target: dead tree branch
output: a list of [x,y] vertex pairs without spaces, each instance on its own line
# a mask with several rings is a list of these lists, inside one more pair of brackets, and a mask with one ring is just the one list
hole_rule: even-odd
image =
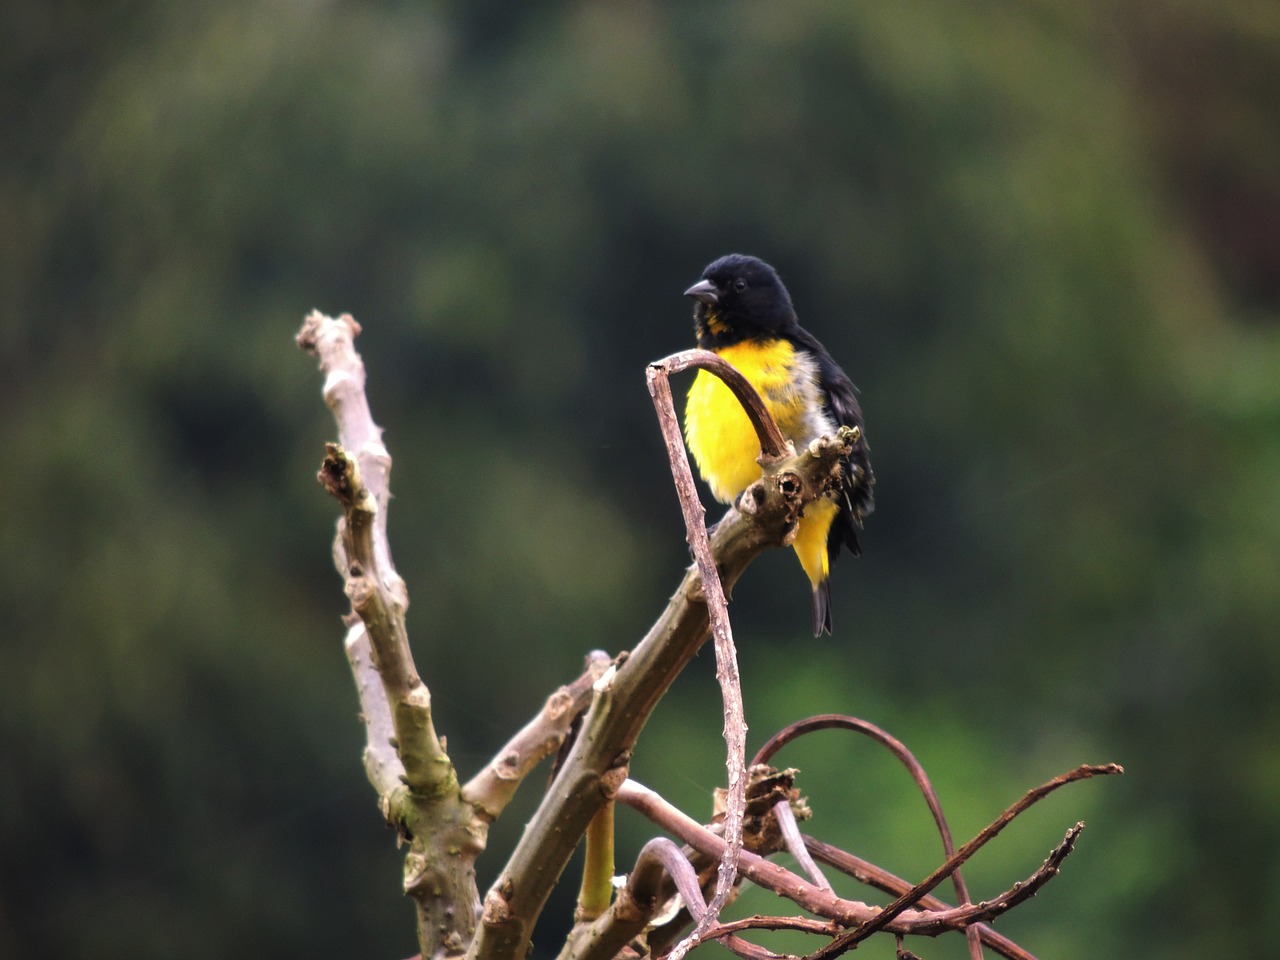
[[[393,565],[386,533],[391,459],[381,439],[381,430],[373,421],[364,392],[365,369],[352,341],[360,328],[350,316],[333,319],[314,312],[304,321],[296,342],[316,356],[325,375],[324,397],[335,417],[342,444],[330,444],[318,479],[343,508],[335,554],[351,606],[369,641],[367,660],[361,635],[351,634],[347,647],[370,738],[366,751],[366,768],[380,796],[379,807],[410,846],[405,858],[404,889],[415,901],[419,942],[426,957],[449,956],[473,933],[478,904],[473,861],[483,847],[483,832],[471,807],[460,800],[456,772],[434,728],[429,691],[420,679],[409,648],[405,619],[407,592]],[[391,758],[384,738],[388,727],[394,734],[395,762]],[[368,672],[371,667],[381,681],[381,697]]]
[[[913,884],[851,853],[806,835],[804,841],[807,848],[817,860],[832,867],[859,882],[897,897],[911,890]],[[1036,960],[1033,955],[1008,938],[982,923],[975,923],[970,929],[975,931],[981,943],[1010,960]],[[951,905],[929,894],[920,899],[919,904],[923,909],[940,912],[954,909]]]
[[[752,763],[767,763],[785,745],[806,734],[825,729],[844,729],[861,733],[888,749],[908,770],[925,800],[940,835],[944,857],[951,858],[955,853],[953,838],[935,789],[922,765],[903,743],[876,725],[856,717],[838,714],[823,714],[792,723],[773,736],[758,751]],[[951,876],[958,902],[962,905],[969,903],[969,895],[961,872],[958,867]],[[976,932],[966,931],[972,957],[980,956],[980,948]]]
[[489,819],[496,819],[514,796],[525,776],[543,760],[552,755],[568,736],[573,720],[590,705],[594,684],[600,680],[612,662],[607,653],[594,650],[587,658],[586,672],[570,684],[563,686],[549,697],[540,713],[531,720],[462,788],[462,796]]
[[698,916],[694,931],[672,950],[671,960],[681,960],[715,921],[734,887],[737,857],[742,848],[742,823],[746,787],[745,764],[746,725],[736,653],[724,589],[711,552],[705,528],[705,511],[698,497],[674,407],[669,380],[670,374],[694,366],[717,370],[723,379],[728,376],[758,432],[762,451],[769,449],[768,457],[776,461],[784,452],[777,442],[782,436],[766,407],[738,371],[710,351],[688,351],[649,365],[646,377],[666,446],[672,474],[686,526],[686,537],[700,572],[714,639],[717,665],[716,675],[722,690],[728,790],[724,822],[725,850],[710,908]]
[[[932,910],[915,908],[919,900],[1003,828],[1012,818],[1052,790],[1067,783],[1090,776],[1118,772],[1113,764],[1105,767],[1083,767],[1054,779],[1024,796],[921,883],[882,910],[860,901],[846,900],[747,850],[741,854],[739,869],[750,881],[794,902],[808,912],[830,919],[849,929],[810,957],[822,957],[834,950],[844,951],[880,928],[901,935],[934,936],[949,930],[962,930],[972,923],[987,921],[1031,894],[1018,895],[1026,886],[1033,886],[1032,893],[1055,875],[1062,860],[1069,853],[1081,827],[1073,828],[1064,842],[1037,872],[998,898],[982,904]],[[630,780],[618,791],[618,801],[634,808],[666,830],[708,856],[721,856],[724,844],[721,838],[663,800],[658,794]],[[996,938],[983,936],[983,942],[1004,953]],[[1026,956],[1025,952],[1009,952],[1012,957]]]
[[318,358],[324,377],[324,398],[333,413],[341,443],[328,445],[319,480],[344,509],[333,554],[352,606],[346,646],[366,728],[365,769],[379,796],[379,808],[409,846],[405,861],[404,888],[416,905],[418,936],[424,955],[434,960],[461,954],[474,938],[480,907],[473,866],[485,843],[488,825],[502,810],[529,769],[562,744],[572,719],[585,707],[609,660],[603,653],[592,657],[584,676],[552,696],[542,711],[463,789],[432,721],[430,695],[412,659],[405,622],[408,599],[403,581],[395,571],[386,534],[391,461],[364,394],[365,369],[353,342],[360,326],[348,315],[336,319],[314,312],[305,319],[296,342]]
[[[599,684],[572,750],[498,880],[485,897],[481,926],[468,952],[468,960],[515,960],[527,952],[532,926],[592,816],[614,793],[626,776],[632,747],[657,702],[710,634],[710,615],[701,570],[691,568],[661,616],[627,659]],[[805,504],[820,496],[848,450],[849,438],[843,435],[814,442],[805,450],[775,463],[741,497],[739,510],[731,510],[711,533],[709,545],[713,564],[727,590],[752,560],[767,548],[783,544]]]
[[1062,842],[1052,850],[1049,856],[1039,868],[1026,880],[1016,882],[1007,890],[990,900],[939,911],[930,918],[919,923],[913,931],[918,935],[933,935],[964,925],[991,920],[1015,906],[1034,896],[1048,881],[1058,874],[1062,863],[1074,848],[1075,843],[1084,828],[1084,822],[1078,822],[1068,830]]
[[[825,494],[857,435],[847,427],[795,453],[746,379],[714,354],[690,350],[651,365],[647,373],[695,561],[658,620],[631,654],[591,653],[583,675],[552,694],[539,713],[463,786],[433,723],[430,694],[413,661],[406,628],[407,591],[392,562],[386,531],[391,461],[364,394],[365,370],[352,341],[360,328],[350,316],[334,319],[312,312],[297,335],[298,344],[318,356],[341,443],[328,444],[319,480],[343,508],[333,554],[351,604],[345,647],[360,701],[367,741],[363,761],[384,815],[408,845],[403,886],[416,904],[419,942],[429,960],[522,960],[548,895],[593,819],[598,854],[579,919],[560,960],[627,960],[667,955],[676,960],[708,937],[748,960],[781,960],[740,935],[750,929],[791,929],[831,939],[806,960],[832,960],[881,929],[900,937],[965,930],[975,960],[984,944],[1014,960],[1035,959],[984,924],[1033,895],[1058,872],[1084,825],[1073,827],[1040,868],[993,899],[971,904],[959,873],[962,864],[1032,803],[1068,782],[1122,771],[1118,765],[1081,766],[1030,791],[957,851],[935,792],[920,763],[900,742],[868,722],[841,715],[814,717],[786,728],[763,747],[748,774],[744,760],[746,726],[725,594],[759,552],[787,543],[805,506]],[[942,838],[945,862],[916,885],[800,833],[795,818],[809,811],[793,782],[794,772],[762,765],[781,747],[802,734],[833,727],[855,730],[886,746],[908,768],[926,800]],[[707,638],[713,635],[723,696],[728,777],[720,823],[704,827],[627,777],[632,748],[654,707]],[[738,396],[760,439],[762,475],[708,535],[672,402],[669,375],[695,366],[712,371]],[[563,745],[563,764],[496,884],[480,903],[473,870],[491,822],[502,813],[532,768]],[[658,837],[641,851],[631,876],[610,903],[608,878],[612,871],[612,803],[616,799],[640,812],[691,848]],[[822,919],[759,916],[722,925],[717,915],[746,878]],[[815,858],[896,897],[884,908],[837,896],[814,862]],[[785,847],[800,861],[808,880],[765,858]],[[953,907],[929,895],[950,875],[960,903]],[[664,953],[691,921],[694,932]]]
[[391,711],[381,677],[375,666],[369,635],[363,623],[358,621],[349,627],[344,648],[356,685],[366,737],[363,758],[367,777],[378,793],[380,810],[389,823],[392,819],[389,803],[391,797],[405,785],[405,771],[395,747],[396,739],[391,717]]
[[833,936],[840,932],[841,927],[833,921],[794,916],[775,916],[755,915],[742,919],[718,924],[708,933],[708,939],[715,939],[721,935],[755,929],[775,931],[780,930],[790,930],[817,935]]
[[[620,888],[613,902],[603,914],[590,923],[577,925],[567,940],[557,960],[606,960],[616,956],[649,925],[673,894],[673,884],[699,883],[694,868],[669,838],[659,837],[651,840],[642,848],[626,884]],[[667,852],[668,847],[675,849],[675,859]]]
[[[872,934],[887,927],[906,910],[913,906],[983,846],[1001,832],[1016,816],[1047,795],[1065,784],[1098,775],[1110,775],[1124,772],[1118,764],[1102,765],[1083,765],[1065,774],[1060,775],[1033,789],[1001,813],[999,817],[958,850],[930,875],[877,914],[810,955],[806,960],[829,960],[844,953]],[[1062,858],[1068,854],[1074,843],[1075,836],[1084,825],[1080,823],[1063,846]],[[958,915],[969,908],[962,907],[957,910]]]

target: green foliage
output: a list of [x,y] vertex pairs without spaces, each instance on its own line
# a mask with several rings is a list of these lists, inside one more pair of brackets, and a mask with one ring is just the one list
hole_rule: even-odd
[[[289,340],[309,307],[358,316],[374,408],[396,460],[391,542],[413,600],[409,624],[451,753],[466,776],[596,647],[626,648],[656,614],[688,557],[643,379],[644,363],[692,342],[684,289],[710,258],[733,249],[765,256],[783,272],[806,323],[861,384],[880,486],[863,559],[836,567],[834,642],[806,638],[806,584],[789,556],[766,557],[740,583],[734,605],[753,746],[783,723],[817,711],[858,712],[901,736],[929,768],[962,840],[1029,786],[1082,760],[1124,762],[1124,781],[1080,784],[998,840],[970,869],[978,897],[1030,872],[1077,817],[1090,823],[1064,874],[1004,927],[1043,956],[1262,954],[1273,941],[1277,821],[1280,484],[1280,127],[1274,119],[1280,16],[1274,4],[901,3],[495,4],[225,2],[208,7],[18,0],[0,12],[0,294],[0,442],[11,462],[0,522],[8,642],[0,645],[1,955],[27,956],[409,955],[412,911],[398,901],[398,860],[362,779],[354,698],[339,647],[340,584],[327,559],[335,512],[311,480],[330,428],[314,371]],[[779,758],[800,768],[819,832],[912,877],[934,866],[938,846],[904,773],[868,745],[827,733]],[[636,776],[700,814],[720,776],[719,717],[708,655],[680,682],[642,739]],[[517,806],[495,830],[482,882],[518,832]],[[572,883],[537,938],[545,952],[571,911]],[[649,832],[620,815],[621,865]],[[960,941],[919,947],[928,957],[962,955]]]

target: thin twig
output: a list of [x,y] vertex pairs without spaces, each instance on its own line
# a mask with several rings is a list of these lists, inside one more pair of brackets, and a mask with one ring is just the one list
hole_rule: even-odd
[[[847,924],[870,919],[878,910],[864,903],[843,900],[777,864],[749,851],[741,852],[739,867],[742,874],[753,882],[799,904],[807,911]],[[617,801],[635,809],[667,831],[707,856],[718,859],[724,854],[725,842],[713,830],[700,824],[665,800],[655,792],[633,780],[628,780],[619,788]]]
[[779,954],[745,940],[736,934],[728,934],[717,939],[721,945],[744,960],[795,960],[790,955]]
[[[836,869],[863,884],[876,888],[896,897],[912,890],[913,884],[853,854],[805,834],[804,839],[807,848],[817,860]],[[985,924],[976,923],[967,928],[975,931],[981,942],[1009,960],[1036,960],[1033,954]],[[927,895],[918,902],[921,907],[931,911],[942,912],[954,909],[952,905],[934,896]]]
[[[786,847],[780,816],[774,810],[779,803],[786,803],[793,820],[798,816],[810,816],[810,811],[794,786],[794,770],[779,770],[767,765],[754,765],[748,769],[745,812],[743,827],[743,845],[745,849],[763,856],[768,856]],[[653,956],[662,956],[681,938],[680,934],[694,918],[686,908],[673,914],[647,933],[646,941]],[[707,886],[707,867],[716,865],[716,861],[690,846],[684,852]],[[725,790],[716,789],[713,801],[713,819],[708,829],[721,836]]]
[[[617,801],[635,809],[667,831],[705,855],[717,859],[723,855],[725,843],[722,837],[670,804],[655,792],[633,780],[627,780],[618,791]],[[757,884],[772,890],[798,903],[810,912],[839,919],[844,907],[854,905],[838,898],[794,873],[755,854],[745,850],[741,853],[740,868],[743,874]],[[859,919],[870,918],[875,911],[863,903],[860,910],[853,910]]]
[[705,527],[705,510],[699,500],[674,408],[669,379],[669,373],[696,365],[743,381],[736,392],[743,395],[743,405],[752,411],[752,422],[765,425],[760,437],[762,451],[769,442],[781,435],[760,398],[740,374],[714,354],[706,351],[688,351],[649,365],[647,380],[667,449],[670,466],[686,526],[686,537],[700,572],[714,639],[717,665],[716,675],[722,691],[728,787],[724,819],[725,851],[720,867],[715,892],[706,912],[698,917],[694,930],[671,951],[671,960],[681,960],[719,916],[733,889],[737,858],[742,848],[742,824],[746,788],[745,759],[746,726],[736,654],[723,584],[711,553]]
[[760,441],[762,462],[775,462],[783,459],[794,451],[791,443],[786,439],[760,396],[744,375],[721,357],[711,351],[692,349],[676,353],[650,364],[650,378],[655,368],[660,368],[668,377],[692,368],[704,369],[721,379],[739,400]]
[[755,915],[743,919],[718,923],[708,934],[708,939],[714,939],[724,935],[752,929],[776,931],[781,930],[790,930],[818,935],[833,936],[840,932],[841,927],[833,921],[794,916],[773,916]]
[[992,919],[1032,897],[1059,872],[1062,863],[1073,850],[1076,841],[1084,828],[1084,822],[1079,822],[1068,830],[1062,842],[1054,848],[1041,866],[1026,880],[1016,882],[1008,889],[990,900],[937,912],[927,923],[921,923],[914,932],[920,935],[929,935],[934,928],[939,933],[953,928],[958,924],[971,924]]
[[[646,845],[661,861],[664,867],[673,880],[688,910],[700,925],[709,913],[695,870],[678,847],[667,838],[659,838]],[[752,960],[775,960],[776,955],[764,949],[739,938],[730,931],[725,931],[715,937],[727,948],[739,956]],[[669,960],[677,956],[674,948],[670,953],[663,955]],[[707,926],[708,931],[718,925],[713,923]]]
[[[755,960],[796,960],[792,955],[772,953],[737,936],[738,931],[753,930],[787,930],[829,937],[837,934],[841,928],[833,921],[825,921],[802,917],[782,917],[757,915],[739,920],[717,924],[706,933],[706,940],[717,940],[737,954]],[[745,945],[751,949],[747,950],[741,949]]]
[[667,838],[655,838],[647,843],[642,853],[646,850],[660,862],[672,880],[683,901],[695,919],[699,919],[707,913],[707,904],[703,896],[697,873],[679,847]]
[[[839,714],[822,714],[792,723],[777,733],[759,749],[752,763],[768,762],[783,746],[804,735],[824,729],[845,729],[863,734],[886,748],[907,768],[927,804],[940,836],[944,858],[951,858],[955,853],[954,841],[935,789],[922,765],[903,743],[878,726],[860,718]],[[951,876],[958,902],[962,905],[971,902],[961,870],[957,868]],[[981,960],[981,949],[977,934],[966,932],[971,958]]]
[[870,919],[844,934],[808,956],[805,960],[832,960],[877,931],[886,927],[904,911],[914,905],[974,853],[1002,831],[1015,817],[1042,798],[1065,784],[1099,775],[1110,775],[1124,772],[1118,764],[1084,765],[1058,776],[1031,790],[1008,808],[996,819],[921,882]]

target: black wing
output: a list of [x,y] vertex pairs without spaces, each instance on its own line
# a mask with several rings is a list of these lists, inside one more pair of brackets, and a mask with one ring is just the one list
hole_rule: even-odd
[[859,437],[851,453],[844,461],[839,493],[839,513],[828,536],[828,556],[833,562],[842,544],[847,546],[853,555],[860,555],[857,533],[864,520],[874,509],[874,474],[871,467],[864,423],[854,384],[815,337],[799,327],[791,336],[796,345],[812,353],[817,359],[828,412],[838,425],[856,426],[859,430]]

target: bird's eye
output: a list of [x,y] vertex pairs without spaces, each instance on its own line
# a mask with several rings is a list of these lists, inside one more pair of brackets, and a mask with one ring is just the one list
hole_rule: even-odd
[[733,289],[740,293],[746,290],[748,285],[745,279],[741,278],[736,278],[733,283]]

